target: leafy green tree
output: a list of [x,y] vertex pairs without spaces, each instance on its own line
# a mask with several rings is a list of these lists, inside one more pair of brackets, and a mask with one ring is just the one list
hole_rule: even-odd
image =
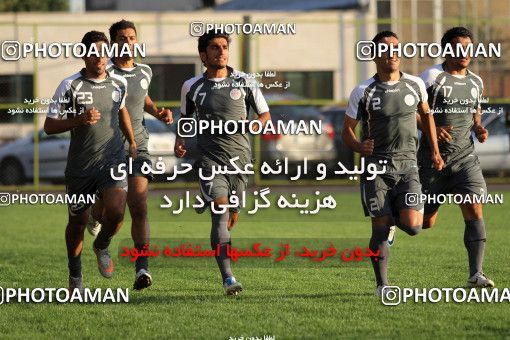
[[18,12],[41,11],[68,11],[68,0],[0,0],[0,12]]

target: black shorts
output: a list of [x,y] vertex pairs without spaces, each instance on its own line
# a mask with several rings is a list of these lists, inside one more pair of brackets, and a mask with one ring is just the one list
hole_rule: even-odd
[[[66,193],[69,195],[93,195],[105,189],[114,187],[127,188],[127,179],[117,180],[113,178],[111,173],[113,168],[115,177],[119,176],[116,171],[118,164],[111,164],[113,165],[103,167],[94,171],[87,176],[66,176],[65,180],[66,182]],[[81,213],[90,207],[92,204],[82,203],[74,203],[72,204],[68,204],[68,211],[71,216],[75,216]]]

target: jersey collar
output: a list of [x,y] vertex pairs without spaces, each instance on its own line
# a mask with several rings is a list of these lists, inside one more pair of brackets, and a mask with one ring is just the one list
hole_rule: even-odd
[[[233,74],[235,70],[231,67],[230,66],[226,66],[228,72],[226,77],[221,79],[225,79],[231,76],[232,72]],[[207,71],[203,73],[203,78],[210,80],[215,79],[220,79],[218,78],[207,78]]]
[[112,67],[120,71],[127,72],[131,72],[135,70],[138,65],[138,64],[134,62],[133,65],[133,67],[129,70],[128,70],[124,68],[122,68],[118,66],[110,60]]
[[86,68],[82,68],[80,71],[80,75],[85,79],[91,82],[96,83],[101,83],[110,78],[110,74],[108,70],[105,70],[106,76],[105,78],[99,81],[95,80],[97,79],[87,78],[85,75]]
[[378,82],[382,84],[390,85],[394,85],[400,81],[403,77],[403,75],[402,71],[399,71],[399,75],[400,75],[399,79],[395,81],[384,81],[386,82],[381,81],[377,73],[372,77]]

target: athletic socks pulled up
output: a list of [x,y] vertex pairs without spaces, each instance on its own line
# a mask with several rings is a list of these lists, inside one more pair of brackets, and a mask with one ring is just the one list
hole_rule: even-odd
[[231,269],[231,264],[230,259],[227,255],[227,245],[230,245],[230,234],[227,228],[227,225],[229,217],[229,212],[222,214],[216,214],[211,211],[212,222],[211,235],[211,246],[213,250],[216,250],[217,245],[220,244],[220,254],[216,258],[217,263],[220,270],[223,282],[229,277],[233,275]]
[[69,273],[71,277],[76,278],[81,277],[82,275],[81,268],[82,270],[81,261],[81,257],[80,255],[76,257],[70,256],[68,254],[68,263]]
[[[148,257],[146,256],[140,256],[136,258],[135,269],[137,273],[142,269],[148,270]],[[141,253],[144,249],[145,244],[141,243],[143,244],[135,244],[135,247],[138,251],[138,253]]]
[[482,273],[482,268],[484,257],[484,253],[486,237],[485,225],[483,219],[473,220],[465,221],[464,243],[468,253],[470,276],[472,276],[478,272]]
[[94,248],[102,250],[107,248],[110,244],[113,237],[113,236],[106,232],[104,226],[98,234],[94,242]]
[[389,233],[390,229],[390,226],[384,226],[378,227],[372,226],[372,236],[369,243],[369,246],[373,253],[379,251],[379,257],[371,257],[372,264],[373,266],[377,284],[377,286],[384,286],[388,285],[387,270],[388,266],[389,254],[389,247],[387,243]]

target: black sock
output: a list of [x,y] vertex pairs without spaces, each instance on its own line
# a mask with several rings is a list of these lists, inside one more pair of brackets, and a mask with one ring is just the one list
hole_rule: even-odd
[[[148,270],[148,257],[146,256],[139,256],[138,258],[137,256],[135,267],[136,272],[137,272],[142,269]],[[146,244],[135,244],[135,248],[140,252],[142,251],[145,245]]]
[[77,278],[82,276],[81,269],[81,254],[76,257],[75,257],[68,255],[68,263],[69,273],[71,277]]
[[105,249],[109,246],[113,236],[106,232],[105,233],[104,226],[103,226],[97,236],[94,242],[94,247],[101,250]]
[[470,276],[472,276],[478,272],[482,272],[482,268],[484,257],[484,253],[486,237],[485,227],[483,219],[465,221],[464,243],[468,253],[469,266],[470,272]]
[[212,222],[211,235],[211,246],[213,250],[216,250],[217,245],[220,244],[220,255],[215,257],[222,277],[224,283],[227,277],[233,276],[231,269],[231,261],[227,254],[227,245],[230,245],[230,235],[227,226],[229,216],[229,212],[222,214],[216,214],[211,211]]
[[372,226],[372,236],[369,245],[370,249],[374,252],[378,251],[380,252],[378,257],[371,257],[372,264],[373,266],[377,284],[377,286],[384,286],[388,285],[387,272],[388,263],[389,257],[389,248],[387,243],[389,232],[390,227],[388,226],[376,227]]

